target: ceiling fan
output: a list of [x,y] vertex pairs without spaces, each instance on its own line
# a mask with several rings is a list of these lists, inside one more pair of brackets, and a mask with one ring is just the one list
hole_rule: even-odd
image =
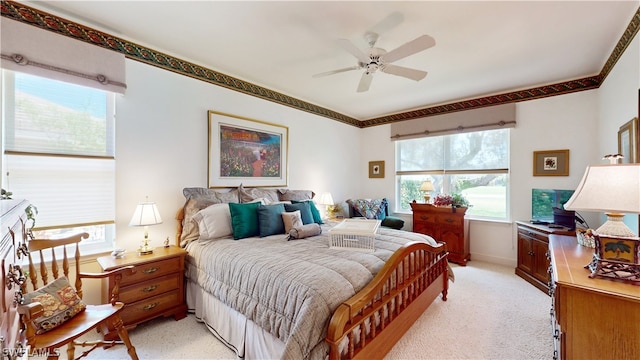
[[435,45],[435,39],[428,35],[423,35],[388,52],[383,49],[374,47],[379,37],[378,32],[368,31],[363,35],[369,46],[365,53],[362,51],[348,39],[339,39],[337,42],[342,48],[357,58],[358,64],[354,66],[321,73],[313,75],[314,78],[355,70],[365,69],[358,86],[357,92],[364,92],[369,90],[374,74],[378,71],[418,81],[422,80],[428,73],[424,71],[391,64],[396,61],[432,47]]

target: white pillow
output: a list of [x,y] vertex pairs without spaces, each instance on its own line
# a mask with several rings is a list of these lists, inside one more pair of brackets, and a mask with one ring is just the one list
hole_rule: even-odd
[[303,225],[301,217],[301,213],[299,209],[295,211],[291,212],[286,212],[282,213],[283,222],[285,227],[285,233],[288,234],[291,229],[297,226],[301,226]]
[[197,212],[193,217],[193,219],[198,225],[200,235],[199,239],[208,240],[231,236],[233,233],[231,222],[231,217],[228,203],[224,203],[222,204],[213,204]]

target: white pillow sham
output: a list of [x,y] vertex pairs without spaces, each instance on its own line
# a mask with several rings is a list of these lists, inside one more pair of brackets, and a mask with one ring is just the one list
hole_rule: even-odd
[[199,211],[193,216],[193,220],[197,223],[201,240],[211,240],[231,236],[233,233],[231,222],[231,216],[228,203],[224,203],[222,204],[213,204]]

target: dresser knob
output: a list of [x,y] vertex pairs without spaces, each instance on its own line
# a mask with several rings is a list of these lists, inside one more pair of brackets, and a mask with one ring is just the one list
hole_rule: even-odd
[[149,304],[143,307],[143,311],[147,311],[151,310],[160,304],[158,303],[160,302],[155,302],[151,304]]

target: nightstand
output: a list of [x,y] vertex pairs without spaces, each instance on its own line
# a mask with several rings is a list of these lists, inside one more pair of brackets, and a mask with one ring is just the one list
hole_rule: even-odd
[[[186,316],[186,309],[184,283],[184,260],[187,253],[184,249],[175,246],[155,248],[152,254],[138,256],[135,252],[127,253],[124,258],[117,259],[111,256],[99,257],[97,261],[105,272],[123,266],[133,265],[135,269],[133,275],[124,275],[120,282],[119,300],[125,304],[120,316],[128,330],[134,328],[141,323],[160,316],[173,316],[178,321]],[[108,285],[102,292],[103,301],[108,301],[115,282],[115,278],[109,278]],[[108,328],[103,335],[106,340],[114,340],[119,338],[117,333]]]

